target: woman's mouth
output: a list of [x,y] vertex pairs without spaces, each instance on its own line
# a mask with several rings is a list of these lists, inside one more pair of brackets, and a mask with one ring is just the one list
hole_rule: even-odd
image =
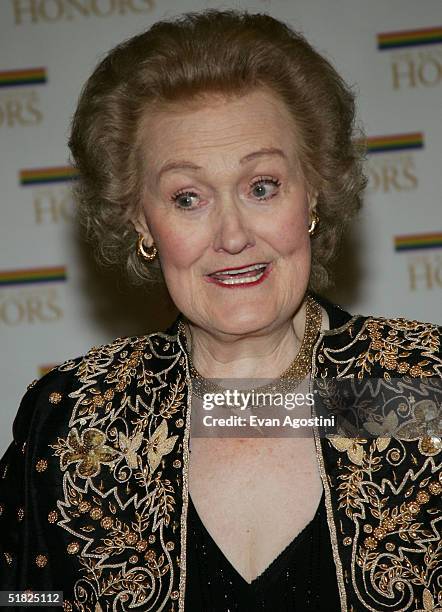
[[242,267],[219,270],[206,276],[207,281],[222,286],[232,288],[250,286],[256,285],[262,282],[269,274],[271,267],[270,263],[262,262]]

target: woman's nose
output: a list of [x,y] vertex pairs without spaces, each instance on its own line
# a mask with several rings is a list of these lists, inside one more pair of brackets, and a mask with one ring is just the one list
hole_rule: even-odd
[[254,240],[251,229],[249,219],[247,219],[245,211],[240,210],[241,203],[231,201],[222,205],[217,213],[215,237],[214,240],[214,247],[215,251],[224,251],[233,254],[239,253],[248,247],[254,245]]

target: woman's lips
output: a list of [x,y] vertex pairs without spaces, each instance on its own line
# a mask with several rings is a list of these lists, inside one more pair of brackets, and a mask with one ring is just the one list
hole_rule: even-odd
[[241,268],[227,269],[205,276],[206,280],[219,286],[230,288],[239,288],[255,286],[263,282],[267,277],[271,270],[271,263],[258,263]]

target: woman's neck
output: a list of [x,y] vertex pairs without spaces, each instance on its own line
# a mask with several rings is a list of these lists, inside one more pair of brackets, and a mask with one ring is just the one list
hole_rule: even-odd
[[204,378],[274,378],[279,376],[291,363],[299,352],[305,329],[306,308],[304,302],[293,317],[267,332],[262,332],[255,335],[239,336],[228,336],[211,333],[193,324],[189,324],[191,336],[191,350],[193,365]]

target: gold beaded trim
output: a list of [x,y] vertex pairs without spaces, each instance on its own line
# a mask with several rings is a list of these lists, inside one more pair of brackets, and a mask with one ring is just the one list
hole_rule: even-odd
[[[247,392],[257,392],[261,393],[270,392],[291,392],[295,386],[301,382],[309,373],[311,368],[311,358],[314,344],[321,329],[322,321],[322,313],[320,305],[310,295],[306,297],[306,320],[304,333],[300,349],[295,358],[287,369],[274,381],[265,385],[257,387],[253,389],[247,389]],[[226,389],[203,377],[194,366],[191,357],[191,352],[187,343],[184,321],[179,320],[179,332],[181,332],[184,338],[188,355],[190,376],[193,378],[193,391],[198,397],[202,398],[205,393],[218,393],[226,391]]]

